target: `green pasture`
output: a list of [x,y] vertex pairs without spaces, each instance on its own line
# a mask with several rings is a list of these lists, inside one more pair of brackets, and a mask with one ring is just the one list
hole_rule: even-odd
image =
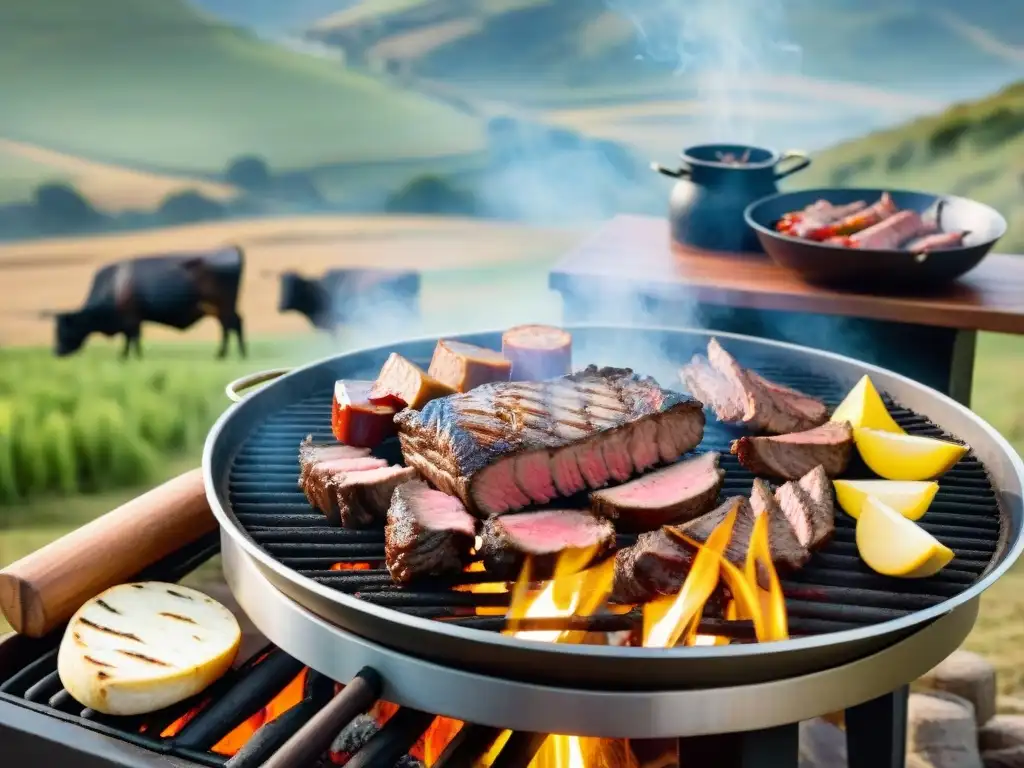
[[198,14],[183,0],[92,0],[84,4],[62,0],[40,3],[0,0],[0,90],[5,96],[0,115],[0,135],[82,156],[151,170],[219,174],[231,159],[248,153],[264,157],[275,171],[351,161],[366,162],[454,155],[483,148],[480,122],[448,105],[349,70],[337,61],[311,56],[259,40],[245,32],[215,23]]

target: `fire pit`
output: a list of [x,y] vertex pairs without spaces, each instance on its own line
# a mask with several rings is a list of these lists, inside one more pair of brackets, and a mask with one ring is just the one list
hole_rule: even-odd
[[[211,504],[221,524],[226,577],[243,608],[266,634],[307,664],[337,679],[347,679],[367,665],[384,675],[386,696],[398,704],[496,728],[642,739],[747,731],[755,739],[775,732],[780,750],[795,759],[795,728],[783,724],[876,699],[867,709],[850,711],[852,727],[874,709],[879,717],[869,738],[889,746],[878,754],[860,753],[864,763],[899,764],[886,757],[900,741],[898,699],[875,698],[902,687],[958,646],[973,624],[979,595],[1019,556],[1023,466],[1003,439],[970,412],[942,396],[903,377],[830,354],[743,337],[720,336],[744,365],[834,405],[865,372],[890,398],[890,411],[906,432],[936,436],[947,432],[969,442],[973,451],[947,474],[924,527],[956,552],[956,562],[935,577],[905,582],[875,575],[857,559],[850,520],[838,519],[834,539],[806,568],[782,581],[791,639],[751,644],[750,627],[738,622],[707,621],[699,630],[707,638],[728,635],[739,642],[666,649],[541,642],[497,632],[509,628],[502,615],[514,598],[506,588],[478,589],[488,579],[470,570],[462,578],[432,589],[397,589],[378,565],[384,556],[381,533],[331,528],[295,488],[298,443],[303,437],[328,438],[332,384],[338,378],[373,378],[390,351],[425,365],[436,340],[416,341],[345,355],[296,371],[257,393],[226,414],[208,440],[204,466]],[[707,333],[652,329],[587,327],[574,329],[576,362],[627,365],[671,383],[675,366],[707,344]],[[613,632],[636,627],[636,614],[609,614],[590,621],[552,619],[532,630]],[[724,459],[727,495],[748,491],[753,476]],[[722,449],[733,435],[720,425],[709,423],[701,449]],[[478,334],[462,340],[494,347],[499,334]],[[878,726],[894,735],[879,740]]]

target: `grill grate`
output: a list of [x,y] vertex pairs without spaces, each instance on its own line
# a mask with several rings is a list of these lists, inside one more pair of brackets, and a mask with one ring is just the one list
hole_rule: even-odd
[[[253,540],[283,564],[324,585],[383,607],[497,632],[506,626],[501,618],[475,616],[474,607],[506,607],[509,594],[451,591],[452,586],[492,580],[484,573],[467,573],[433,584],[404,589],[393,585],[384,567],[383,531],[350,531],[332,527],[321,513],[312,509],[297,486],[298,444],[310,433],[315,441],[330,441],[331,392],[326,390],[273,414],[254,430],[235,458],[229,477],[229,498],[234,513]],[[921,526],[954,551],[954,561],[934,578],[905,581],[873,573],[856,555],[854,520],[838,513],[834,538],[800,571],[781,578],[793,635],[809,635],[854,628],[895,619],[942,602],[974,584],[991,563],[1000,542],[1000,514],[994,491],[980,462],[970,453],[940,479],[940,489]],[[700,451],[719,450],[726,475],[721,498],[736,494],[749,495],[753,476],[728,453],[729,442],[743,432],[709,419]],[[826,376],[754,364],[754,368],[769,378],[836,405],[849,388]],[[886,400],[894,420],[910,434],[950,438],[926,418]],[[637,624],[638,612],[600,619],[602,628],[624,629]],[[866,479],[873,476],[856,457],[845,477]],[[370,570],[331,571],[333,563],[369,563]],[[388,445],[380,453],[397,461],[396,446]],[[635,536],[618,536],[619,547],[635,542]],[[743,636],[748,629],[736,624],[735,631]]]

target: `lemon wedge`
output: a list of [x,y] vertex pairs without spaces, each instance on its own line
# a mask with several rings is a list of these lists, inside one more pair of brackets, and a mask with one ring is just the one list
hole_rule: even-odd
[[847,480],[835,480],[833,483],[838,504],[845,512],[855,519],[859,517],[861,508],[866,498],[872,496],[901,514],[909,520],[918,520],[923,516],[938,491],[938,483],[933,481]]
[[937,477],[952,467],[968,450],[966,446],[927,437],[915,436],[865,428],[856,428],[854,432],[854,440],[861,457],[871,470],[886,480],[919,481]]
[[896,433],[904,433],[890,415],[880,395],[868,376],[864,375],[835,410],[830,420],[834,422],[848,421],[854,428],[861,427]]
[[863,504],[856,527],[856,543],[860,556],[871,569],[883,575],[907,578],[925,578],[936,574],[953,559],[954,553],[915,523],[879,500],[869,496]]

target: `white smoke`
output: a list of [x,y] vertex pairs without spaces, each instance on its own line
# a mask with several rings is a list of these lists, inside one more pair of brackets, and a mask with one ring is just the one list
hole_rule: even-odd
[[665,66],[696,92],[696,98],[706,106],[708,118],[703,132],[721,142],[751,143],[757,140],[759,120],[756,116],[759,98],[763,98],[764,81],[771,75],[798,75],[802,66],[802,51],[787,36],[786,16],[781,0],[607,0],[608,6],[631,21],[637,30],[638,56]]

